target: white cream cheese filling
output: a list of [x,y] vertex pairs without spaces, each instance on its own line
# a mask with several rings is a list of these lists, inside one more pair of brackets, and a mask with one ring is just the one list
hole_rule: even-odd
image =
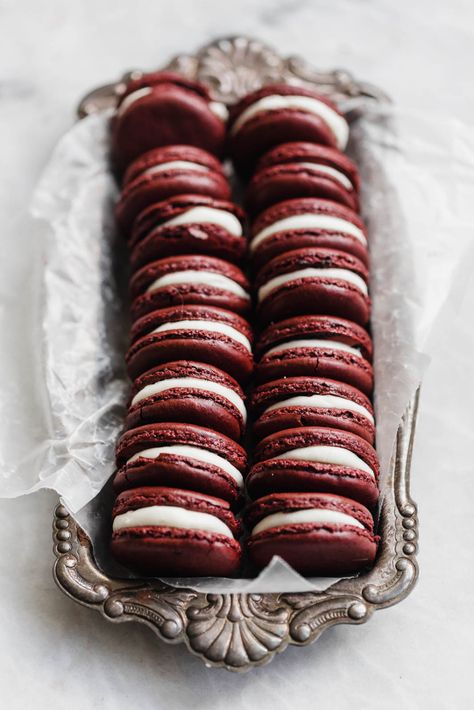
[[349,525],[364,529],[364,525],[358,520],[352,516],[339,511],[333,510],[314,508],[315,509],[306,509],[289,512],[278,512],[265,517],[252,529],[252,535],[274,528],[288,525],[309,523],[324,524],[336,524]]
[[228,118],[229,113],[226,105],[220,102],[212,101],[208,104],[210,111],[224,122],[226,122]]
[[318,394],[300,395],[281,400],[269,406],[264,412],[265,413],[288,407],[308,407],[318,409],[327,409],[348,410],[359,414],[363,416],[374,425],[374,418],[367,408],[350,399],[339,396],[328,394],[324,395]]
[[251,241],[249,245],[250,251],[254,251],[260,244],[274,234],[285,231],[302,230],[324,230],[330,232],[339,232],[357,238],[362,244],[367,245],[367,240],[362,230],[351,222],[331,215],[304,213],[281,219],[269,225],[260,231]]
[[375,473],[357,454],[343,447],[323,445],[314,445],[290,450],[278,455],[272,458],[279,459],[305,461],[317,463],[324,463],[338,465],[351,468],[365,472],[375,479]]
[[244,110],[236,120],[231,129],[231,134],[237,133],[245,123],[261,112],[291,109],[296,109],[316,115],[324,121],[330,129],[334,136],[338,147],[342,150],[346,147],[349,135],[349,129],[346,120],[338,113],[324,102],[312,97],[302,96],[278,95],[273,95],[264,97],[252,104]]
[[281,343],[269,349],[264,355],[268,355],[294,349],[303,348],[317,348],[343,351],[362,358],[361,352],[355,347],[350,346],[343,342],[326,339],[310,338],[306,339],[297,339]]
[[164,323],[153,330],[152,333],[156,333],[177,330],[191,330],[204,331],[222,334],[241,344],[251,353],[251,344],[247,337],[242,333],[228,324],[214,321],[200,320],[195,320],[186,320]]
[[147,398],[161,393],[171,389],[178,389],[182,388],[191,389],[195,389],[219,395],[223,397],[236,407],[245,422],[247,414],[243,400],[235,391],[230,388],[225,386],[220,383],[196,377],[184,377],[180,378],[170,378],[146,385],[136,393],[131,402],[132,407]]
[[243,487],[243,479],[242,475],[238,469],[226,459],[206,449],[189,445],[171,445],[148,448],[143,450],[133,455],[126,463],[129,464],[140,458],[144,458],[153,460],[158,458],[163,454],[167,454],[186,457],[197,461],[215,466],[225,472],[233,478],[240,488]]
[[214,224],[221,227],[234,236],[242,236],[242,225],[235,215],[227,211],[205,206],[196,206],[164,222],[161,226],[173,226],[190,224],[195,223],[207,223]]
[[228,277],[219,273],[189,269],[185,271],[178,271],[166,274],[155,280],[147,289],[147,293],[149,293],[168,286],[184,284],[201,285],[220,289],[231,293],[241,298],[249,300],[250,297],[243,287]]
[[146,175],[150,175],[171,170],[192,170],[204,172],[209,172],[209,167],[189,161],[183,160],[176,160],[154,165],[145,169],[141,174]]
[[155,526],[197,530],[213,533],[219,533],[233,539],[233,534],[227,525],[217,517],[210,514],[189,510],[175,506],[162,506],[156,505],[132,510],[116,516],[113,522],[113,532],[128,528]]
[[121,116],[127,111],[130,106],[138,100],[152,93],[152,87],[144,87],[131,93],[124,98],[117,110],[117,116]]
[[353,185],[350,180],[345,174],[333,167],[326,164],[302,161],[295,161],[295,164],[304,167],[311,169],[314,169],[322,173],[324,173],[332,177],[344,187],[351,192],[353,189]]
[[357,274],[347,269],[339,268],[317,268],[309,267],[285,274],[282,274],[271,279],[258,290],[258,298],[259,302],[265,299],[270,293],[283,285],[299,279],[311,279],[315,278],[326,279],[336,279],[344,281],[353,285],[365,295],[368,295],[368,289],[363,279]]

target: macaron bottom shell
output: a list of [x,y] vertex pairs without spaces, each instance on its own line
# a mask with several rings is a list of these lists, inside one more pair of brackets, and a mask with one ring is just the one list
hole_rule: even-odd
[[377,540],[370,532],[349,526],[301,524],[277,528],[263,532],[249,538],[247,544],[250,559],[258,568],[262,568],[268,564],[274,555],[280,556],[298,572],[306,576],[336,576],[356,574],[369,568],[374,564],[377,548]]
[[131,528],[113,533],[111,545],[111,552],[120,563],[138,573],[147,576],[233,576],[238,572],[241,562],[241,547],[238,542],[223,535],[197,530],[189,530],[156,526]]

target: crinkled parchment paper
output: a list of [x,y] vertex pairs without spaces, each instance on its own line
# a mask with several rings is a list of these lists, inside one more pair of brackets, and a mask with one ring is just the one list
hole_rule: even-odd
[[[100,114],[79,122],[59,142],[36,190],[32,210],[35,217],[35,238],[42,241],[43,259],[39,267],[37,325],[32,352],[32,369],[43,412],[44,432],[23,432],[12,448],[13,429],[8,426],[0,432],[0,455],[4,462],[0,496],[13,497],[44,488],[55,489],[92,538],[98,563],[110,573],[127,574],[116,567],[106,551],[110,532],[111,485],[105,485],[114,470],[114,446],[122,426],[128,387],[123,358],[128,338],[126,291],[126,253],[114,229],[112,212],[117,190],[108,169],[108,114]],[[457,214],[473,214],[472,210],[460,208],[474,195],[474,133],[470,127],[453,121],[437,121],[419,114],[395,112],[388,108],[368,110],[353,126],[350,150],[361,168],[363,184],[363,213],[368,224],[371,248],[371,293],[373,301],[372,327],[375,347],[377,446],[383,472],[387,470],[399,421],[428,361],[427,342],[434,329],[442,328],[462,294],[462,285],[472,272],[474,220],[463,223]],[[304,580],[277,557],[256,579],[172,580],[176,583],[205,591],[301,591],[326,588],[334,579]],[[6,387],[3,394],[10,412],[15,410],[14,389]],[[449,195],[441,184],[449,174]]]

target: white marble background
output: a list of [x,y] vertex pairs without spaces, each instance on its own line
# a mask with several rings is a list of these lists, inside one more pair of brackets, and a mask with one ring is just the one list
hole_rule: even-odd
[[[474,645],[471,596],[474,585],[472,510],[474,487],[472,448],[474,380],[472,360],[474,333],[465,327],[474,309],[474,286],[472,282],[449,328],[438,336],[433,362],[425,381],[415,457],[413,493],[421,508],[421,579],[415,592],[401,605],[376,615],[365,627],[335,627],[310,648],[289,650],[267,667],[242,677],[207,669],[181,647],[164,646],[145,627],[110,625],[88,610],[77,607],[56,590],[51,577],[50,524],[55,495],[44,493],[0,504],[0,703],[7,710],[19,708],[168,708],[296,708],[433,709],[471,707],[474,695],[470,679]],[[37,245],[31,242],[26,208],[34,185],[57,139],[73,123],[76,100],[93,85],[110,80],[129,67],[155,68],[175,53],[197,47],[217,36],[245,33],[260,37],[287,54],[297,52],[319,67],[344,66],[362,78],[384,86],[399,104],[472,121],[474,102],[471,73],[474,59],[474,7],[469,0],[396,2],[392,0],[235,0],[232,4],[213,0],[134,1],[118,3],[112,0],[0,0],[0,237],[1,241],[0,316],[1,347],[11,355],[2,374],[2,388],[13,388],[22,412],[16,426],[25,437],[40,423],[34,420],[36,394],[32,388],[35,310],[34,267],[38,257]],[[13,363],[22,368],[22,377],[12,381]],[[1,421],[11,416],[0,399]]]

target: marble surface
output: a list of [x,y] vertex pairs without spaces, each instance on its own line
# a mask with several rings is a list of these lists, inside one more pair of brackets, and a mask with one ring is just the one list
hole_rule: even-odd
[[[464,327],[474,308],[474,283],[466,284],[456,315],[433,343],[433,360],[424,384],[415,457],[413,491],[421,510],[421,576],[417,589],[404,603],[378,614],[363,628],[335,627],[310,648],[289,650],[267,667],[242,677],[206,669],[182,648],[162,645],[145,627],[109,625],[92,612],[76,606],[56,590],[52,581],[50,524],[55,495],[44,493],[0,503],[0,680],[2,706],[8,708],[110,708],[197,708],[315,708],[460,708],[472,705],[470,677],[474,645],[470,598],[474,582],[472,516],[474,481],[472,459],[474,382],[472,360],[474,333]],[[0,76],[0,214],[3,276],[0,280],[0,347],[8,353],[1,386],[12,388],[18,398],[17,427],[25,437],[42,427],[36,413],[41,393],[33,389],[36,308],[35,269],[39,257],[38,246],[30,240],[27,206],[34,185],[57,139],[73,123],[76,99],[95,84],[108,81],[129,67],[155,67],[175,53],[196,47],[217,36],[240,33],[258,36],[288,53],[298,52],[320,67],[344,66],[365,79],[384,86],[400,105],[471,120],[474,109],[474,97],[466,72],[474,58],[474,9],[469,0],[401,4],[388,0],[293,0],[223,3],[216,0],[118,3],[106,0],[66,3],[59,0],[0,0],[1,49]],[[458,492],[455,511],[447,503],[455,486]],[[0,397],[0,415],[11,418]],[[8,465],[8,451],[2,451],[2,468]],[[12,379],[19,366],[22,374]]]

